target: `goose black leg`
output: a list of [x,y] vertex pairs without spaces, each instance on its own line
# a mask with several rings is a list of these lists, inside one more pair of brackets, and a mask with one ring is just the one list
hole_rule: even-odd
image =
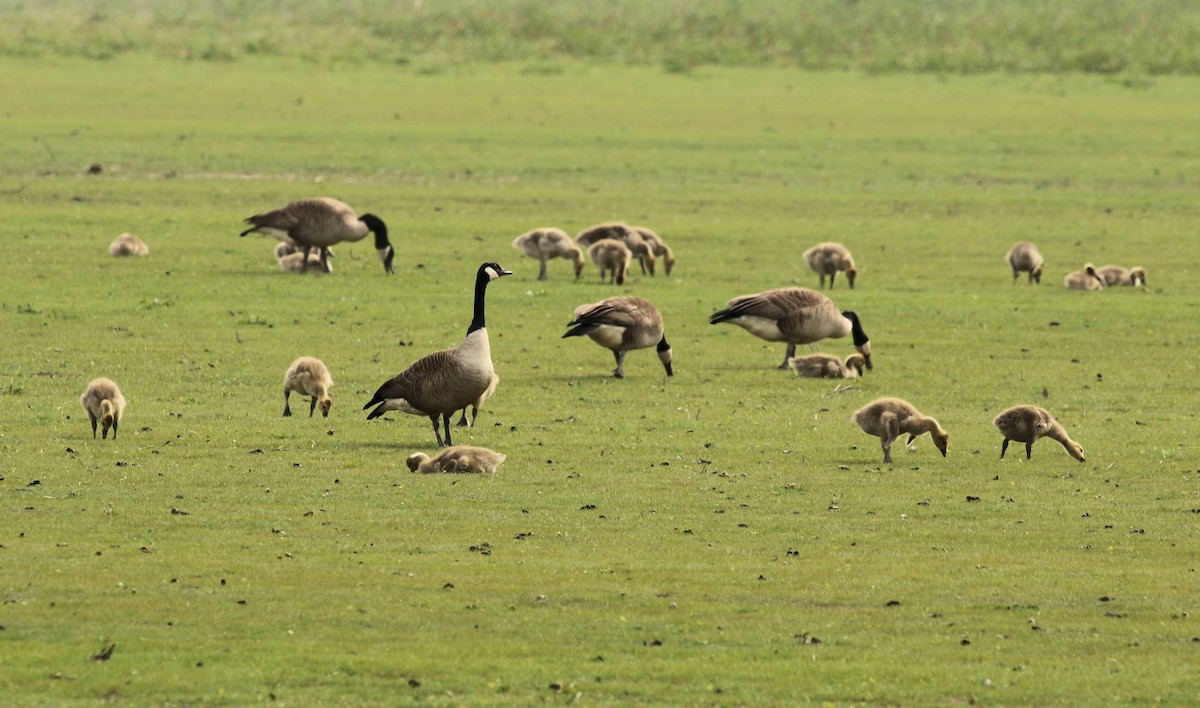
[[1000,457],[1001,461],[1003,459],[1008,446],[1010,441],[1008,438],[1005,438],[1002,444],[1002,448]]

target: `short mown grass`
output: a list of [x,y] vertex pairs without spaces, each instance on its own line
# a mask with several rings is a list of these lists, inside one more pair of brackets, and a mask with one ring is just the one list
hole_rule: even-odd
[[[124,54],[109,61],[4,59],[6,158],[0,170],[0,333],[0,690],[14,705],[67,702],[373,704],[417,701],[524,704],[573,700],[686,704],[1192,701],[1196,695],[1196,530],[1200,469],[1194,445],[1199,243],[1193,238],[1200,89],[1193,80],[1165,77],[1138,84],[1097,76],[952,77],[729,68],[670,74],[657,67],[474,65],[431,75],[410,64],[316,67],[291,57],[183,64]],[[494,477],[411,476],[402,458],[434,444],[428,421],[396,414],[368,423],[360,409],[376,386],[428,351],[457,344],[466,330],[473,270],[490,259],[517,272],[490,286],[488,320],[500,385],[475,430],[455,434],[510,456]],[[816,286],[799,253],[821,239],[846,242],[861,263],[858,288],[831,292],[838,305],[858,312],[872,340],[877,368],[847,391],[776,370],[784,349],[705,319],[733,296],[788,284]],[[336,196],[386,219],[398,250],[396,275],[385,276],[368,243],[337,247],[332,276],[281,274],[265,238],[237,238],[243,216],[313,194]],[[623,289],[600,285],[593,268],[577,283],[559,261],[545,283],[509,243],[522,230],[552,224],[572,232],[610,218],[651,225],[675,248],[680,262],[671,278],[634,275]],[[650,351],[630,354],[624,382],[610,379],[611,354],[585,341],[560,339],[574,306],[620,292],[649,297],[665,314],[677,375],[667,381]],[[884,394],[906,397],[952,433],[944,460],[924,438],[885,467],[879,445],[849,422],[852,410]],[[1082,465],[1048,441],[1001,461],[992,416],[1018,401],[1049,407],[1088,451]],[[323,357],[335,377],[331,418],[281,418],[283,370],[299,354]],[[78,398],[89,378],[112,376],[130,399],[119,441],[92,441]],[[1086,261],[1147,267],[1149,288],[1068,293],[1060,278]],[[1014,240],[1036,240],[1048,262],[1042,286],[1013,285],[1002,256]],[[147,259],[109,259],[106,244],[124,230],[141,234],[153,251]],[[846,354],[849,341],[830,341],[822,350]]]

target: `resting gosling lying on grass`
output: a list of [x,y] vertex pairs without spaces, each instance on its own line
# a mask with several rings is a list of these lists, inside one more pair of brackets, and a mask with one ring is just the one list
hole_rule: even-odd
[[108,250],[110,256],[118,257],[135,256],[143,257],[149,255],[149,248],[140,238],[135,235],[128,233],[124,233],[119,236],[109,245]]
[[1020,272],[1027,272],[1029,284],[1040,283],[1044,261],[1035,244],[1028,241],[1022,241],[1013,245],[1006,257],[1006,262],[1010,265],[1013,275],[1013,285],[1017,282]]
[[470,446],[455,446],[444,449],[432,458],[424,452],[413,453],[407,457],[406,463],[411,471],[424,474],[441,472],[456,473],[494,473],[498,466],[506,460],[506,455],[486,448]]
[[108,429],[112,429],[114,441],[117,437],[119,421],[126,406],[126,401],[116,383],[107,378],[97,378],[89,383],[80,399],[80,403],[87,413],[90,420],[94,439],[96,435],[98,421],[102,428],[102,438],[107,439]]
[[279,242],[275,248],[275,254],[278,264],[283,271],[297,273],[306,272],[308,268],[316,268],[319,272],[332,273],[332,265],[327,259],[333,257],[333,253],[324,248],[309,253],[306,266],[305,257],[302,249],[286,242]]
[[835,355],[820,353],[788,358],[788,365],[799,377],[820,378],[840,378],[844,379],[860,377],[864,374],[865,359],[861,354],[855,353],[847,356],[844,363]]
[[1128,269],[1119,266],[1107,265],[1098,269],[1098,273],[1108,286],[1146,286],[1146,273],[1144,268],[1138,266]]
[[1093,265],[1089,263],[1085,265],[1083,270],[1070,273],[1064,278],[1064,286],[1069,289],[1074,289],[1092,291],[1103,289],[1105,286],[1105,281],[1097,272]]
[[311,357],[303,356],[298,358],[291,364],[284,377],[284,387],[285,407],[282,415],[288,418],[292,415],[289,404],[290,393],[294,391],[301,395],[311,397],[310,418],[319,403],[323,417],[328,417],[332,404],[328,390],[334,383],[325,364],[321,360]]
[[1031,448],[1038,439],[1045,437],[1058,441],[1066,450],[1070,456],[1081,462],[1085,461],[1083,449],[1080,444],[1070,438],[1064,429],[1047,410],[1032,405],[1018,405],[1003,411],[994,420],[994,424],[1004,436],[1000,458],[1003,459],[1010,441],[1024,442],[1026,446],[1027,459],[1031,459]]
[[903,433],[909,434],[908,445],[919,435],[928,432],[942,456],[946,456],[948,441],[948,434],[934,418],[924,416],[914,407],[906,401],[896,398],[881,398],[856,411],[852,418],[865,433],[881,438],[885,463],[891,463],[890,449],[894,441]]

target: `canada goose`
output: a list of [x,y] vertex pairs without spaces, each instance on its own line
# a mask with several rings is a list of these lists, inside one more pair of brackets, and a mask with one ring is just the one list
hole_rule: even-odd
[[844,363],[836,355],[818,353],[805,356],[789,358],[788,364],[798,376],[814,378],[854,378],[862,376],[865,363],[864,357],[857,353],[847,356]]
[[1120,266],[1107,265],[1096,270],[1107,286],[1146,286],[1146,273],[1144,268],[1137,266],[1128,269]]
[[[464,340],[458,347],[435,352],[420,359],[403,372],[381,385],[363,409],[377,406],[366,418],[370,420],[392,410],[430,418],[440,447],[451,447],[450,418],[453,413],[478,401],[491,384],[494,370],[485,320],[485,298],[487,285],[491,280],[513,274],[492,261],[479,266],[475,283],[473,316]],[[442,417],[445,434],[444,442],[438,424],[438,416]]]
[[493,373],[491,382],[486,391],[470,406],[471,410],[471,417],[469,423],[467,417],[467,407],[462,408],[462,415],[457,424],[460,428],[468,426],[474,428],[478,413],[485,403],[494,393],[499,381],[499,376]]
[[849,311],[839,312],[833,302],[823,294],[805,288],[783,287],[749,295],[738,296],[728,302],[725,308],[714,313],[709,318],[710,324],[730,322],[767,341],[788,343],[783,363],[777,368],[784,369],[788,368],[788,360],[794,357],[796,344],[811,344],[826,338],[839,338],[851,334],[856,348],[863,357],[867,370],[872,368],[870,343],[855,312]]
[[310,412],[311,418],[319,402],[323,417],[328,417],[332,404],[328,390],[334,383],[325,364],[318,358],[303,356],[296,359],[285,372],[284,387],[285,406],[283,416],[288,417],[292,415],[289,404],[290,393],[294,391],[301,395],[311,397]]
[[107,439],[108,429],[112,429],[114,440],[116,440],[118,431],[119,421],[126,406],[126,401],[116,383],[107,378],[97,378],[89,383],[80,399],[80,403],[89,416],[93,433],[95,439],[98,421],[102,427],[102,438]]
[[506,460],[506,455],[486,448],[471,446],[453,446],[443,450],[433,457],[421,452],[411,453],[405,461],[411,471],[425,474],[441,472],[456,473],[494,473],[497,467]]
[[149,248],[140,238],[135,235],[128,233],[123,233],[111,242],[108,248],[110,256],[118,257],[133,256],[143,257],[149,255]]
[[339,200],[328,198],[315,198],[295,201],[282,208],[249,217],[244,221],[252,226],[242,232],[241,237],[253,232],[264,233],[301,248],[306,256],[302,272],[307,270],[307,256],[311,249],[321,249],[322,263],[326,263],[328,248],[338,243],[360,241],[369,233],[374,233],[376,250],[387,272],[393,273],[394,250],[388,238],[387,227],[379,217],[369,213],[358,217],[352,208]]
[[604,282],[606,271],[611,271],[610,280],[619,285],[624,284],[632,254],[624,242],[616,239],[601,239],[588,247],[588,252],[591,259],[600,269],[601,281]]
[[615,296],[596,303],[581,305],[575,309],[574,316],[562,338],[586,335],[597,343],[613,352],[616,362],[613,377],[624,379],[623,361],[628,351],[654,346],[668,376],[673,376],[672,361],[672,350],[665,337],[662,315],[653,304],[642,298],[634,296]]
[[676,261],[671,248],[662,239],[657,233],[643,226],[634,226],[633,229],[638,233],[654,252],[655,256],[663,259],[664,265],[665,275],[670,276]]
[[[286,242],[281,242],[276,245],[275,252],[277,263],[284,272],[304,272],[307,266],[318,268],[323,272],[332,273],[332,265],[327,259],[333,257],[333,253],[324,248],[319,252],[309,253],[306,260],[302,249]],[[327,258],[322,258],[323,253]]]
[[636,229],[621,222],[609,222],[590,227],[579,233],[575,240],[579,245],[589,247],[604,239],[613,239],[623,242],[631,252],[631,259],[637,257],[643,274],[654,275],[656,256],[650,245]]
[[551,227],[545,227],[530,231],[519,236],[513,242],[513,247],[521,251],[527,256],[539,260],[540,264],[538,280],[547,280],[547,260],[554,258],[570,259],[574,264],[576,280],[580,275],[586,263],[580,246],[574,242],[568,234],[560,229]]
[[1017,281],[1021,272],[1028,272],[1028,281],[1030,285],[1036,282],[1040,284],[1044,260],[1034,243],[1027,241],[1021,241],[1013,245],[1006,256],[1006,262],[1011,266],[1014,285]]
[[994,419],[993,423],[1004,436],[1000,457],[1003,459],[1010,441],[1022,442],[1026,445],[1027,459],[1031,459],[1032,445],[1039,439],[1045,437],[1058,441],[1066,450],[1070,456],[1081,462],[1085,461],[1083,449],[1080,444],[1071,439],[1060,423],[1045,409],[1031,405],[1018,405],[1005,410]]
[[807,262],[810,269],[820,276],[820,288],[824,288],[825,278],[828,274],[830,290],[834,287],[834,280],[838,272],[845,272],[849,287],[853,289],[857,273],[853,258],[849,250],[842,243],[824,242],[815,245],[804,251],[803,256]]
[[854,413],[852,418],[866,434],[880,437],[883,451],[885,463],[891,463],[890,449],[894,441],[903,433],[910,434],[907,443],[911,444],[916,437],[926,432],[930,433],[932,440],[944,458],[947,452],[948,434],[934,418],[924,416],[914,407],[906,401],[896,398],[881,398],[870,403]]
[[1089,263],[1085,265],[1083,270],[1070,273],[1064,278],[1064,286],[1069,289],[1075,289],[1091,291],[1099,290],[1105,288],[1105,281],[1097,272],[1092,264]]

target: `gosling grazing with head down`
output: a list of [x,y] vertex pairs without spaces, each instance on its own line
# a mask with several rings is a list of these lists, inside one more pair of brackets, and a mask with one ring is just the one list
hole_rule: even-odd
[[614,378],[624,379],[623,363],[626,353],[632,350],[655,346],[659,358],[668,376],[673,376],[672,361],[672,350],[665,337],[663,319],[658,309],[646,299],[634,296],[616,296],[594,303],[582,305],[576,308],[574,315],[563,338],[586,335],[597,343],[613,352],[616,362],[616,368],[613,372]]
[[906,401],[896,398],[881,398],[865,406],[854,413],[852,418],[866,434],[880,437],[885,463],[892,463],[890,450],[894,441],[902,434],[907,433],[909,437],[907,443],[911,444],[916,437],[927,432],[942,455],[946,457],[949,435],[934,418],[922,415],[916,408]]
[[[481,264],[476,275],[473,316],[464,341],[455,348],[438,351],[424,357],[379,387],[363,410],[376,406],[367,417],[368,421],[392,410],[428,417],[431,421],[439,447],[451,447],[450,418],[453,413],[478,402],[492,384],[495,373],[485,319],[485,301],[487,285],[493,280],[513,273],[493,262]],[[439,427],[439,416],[445,432],[444,440]]]
[[650,275],[654,275],[656,256],[655,252],[639,230],[622,222],[608,222],[589,227],[578,234],[575,240],[579,245],[589,247],[604,239],[613,239],[623,242],[631,253],[630,259],[637,258],[641,267],[641,273],[646,274],[648,269]]
[[405,461],[411,471],[425,474],[442,472],[451,473],[494,473],[498,466],[506,460],[506,455],[486,448],[471,446],[454,446],[445,449],[432,457],[423,452],[416,452],[409,455]]
[[545,227],[530,231],[519,236],[513,242],[512,246],[528,257],[538,259],[540,264],[538,280],[547,280],[547,260],[555,258],[570,259],[574,265],[576,279],[578,279],[585,265],[585,260],[580,246],[565,232],[557,228]]
[[588,247],[588,252],[591,259],[599,268],[600,272],[601,282],[604,282],[606,272],[610,272],[610,282],[614,282],[618,285],[624,284],[632,254],[629,248],[622,241],[614,239],[601,239]]
[[864,374],[865,360],[861,354],[855,353],[847,356],[844,362],[835,355],[818,353],[788,359],[788,365],[799,377],[820,378],[837,378],[844,379],[860,377]]
[[1045,437],[1058,441],[1071,457],[1081,462],[1085,461],[1083,447],[1078,443],[1071,439],[1061,424],[1045,409],[1032,405],[1018,405],[1003,411],[993,421],[998,430],[1004,435],[1000,457],[1003,459],[1010,441],[1026,443],[1027,459],[1031,459],[1032,446],[1039,439]]
[[642,226],[633,226],[632,229],[637,232],[648,245],[656,257],[663,259],[665,275],[670,276],[676,261],[675,257],[672,250],[658,234],[649,228]]
[[834,288],[834,280],[838,272],[844,272],[849,286],[852,290],[858,273],[851,252],[841,243],[825,242],[815,245],[804,251],[803,255],[810,269],[820,276],[820,288],[824,288],[826,275],[828,276],[830,289]]
[[1044,260],[1034,243],[1027,241],[1022,241],[1013,245],[1006,256],[1006,261],[1009,265],[1013,274],[1013,283],[1016,283],[1021,272],[1027,272],[1030,286],[1036,282],[1040,284]]
[[351,207],[339,200],[328,198],[296,200],[281,208],[249,217],[244,221],[252,226],[239,234],[243,236],[253,232],[264,233],[302,249],[304,256],[301,272],[308,269],[308,254],[315,248],[321,255],[322,268],[327,263],[328,249],[339,243],[361,241],[369,233],[374,233],[375,247],[387,273],[392,273],[395,252],[388,238],[388,231],[384,222],[373,214],[365,214],[359,217]]
[[1146,273],[1144,268],[1140,266],[1129,268],[1111,265],[1106,265],[1096,270],[1107,286],[1146,286]]
[[1073,272],[1068,274],[1064,279],[1064,286],[1069,289],[1073,289],[1089,291],[1094,291],[1102,289],[1106,287],[1105,281],[1098,273],[1092,264],[1089,263],[1084,266],[1083,270]]
[[323,417],[328,417],[332,404],[328,391],[334,383],[326,365],[318,358],[303,356],[296,359],[288,368],[284,377],[284,391],[285,405],[282,416],[288,417],[292,415],[289,402],[290,393],[294,391],[303,396],[311,397],[310,410],[310,417],[312,417],[317,406],[321,409]]
[[116,440],[120,421],[126,406],[126,401],[119,388],[115,382],[107,378],[97,378],[89,383],[80,399],[80,403],[88,415],[93,433],[95,439],[98,423],[102,429],[102,438],[106,439],[110,427],[113,433],[113,439]]
[[840,311],[829,298],[822,294],[805,288],[787,287],[736,297],[728,302],[725,308],[712,314],[709,319],[711,324],[729,322],[766,341],[787,343],[785,356],[779,368],[788,369],[788,360],[794,357],[796,344],[812,344],[827,338],[839,338],[851,335],[856,348],[863,357],[867,369],[873,368],[870,343],[857,314],[851,311]]
[[128,233],[123,233],[111,242],[108,248],[109,256],[120,257],[125,257],[132,256],[143,257],[149,255],[150,251],[147,245],[138,236]]

